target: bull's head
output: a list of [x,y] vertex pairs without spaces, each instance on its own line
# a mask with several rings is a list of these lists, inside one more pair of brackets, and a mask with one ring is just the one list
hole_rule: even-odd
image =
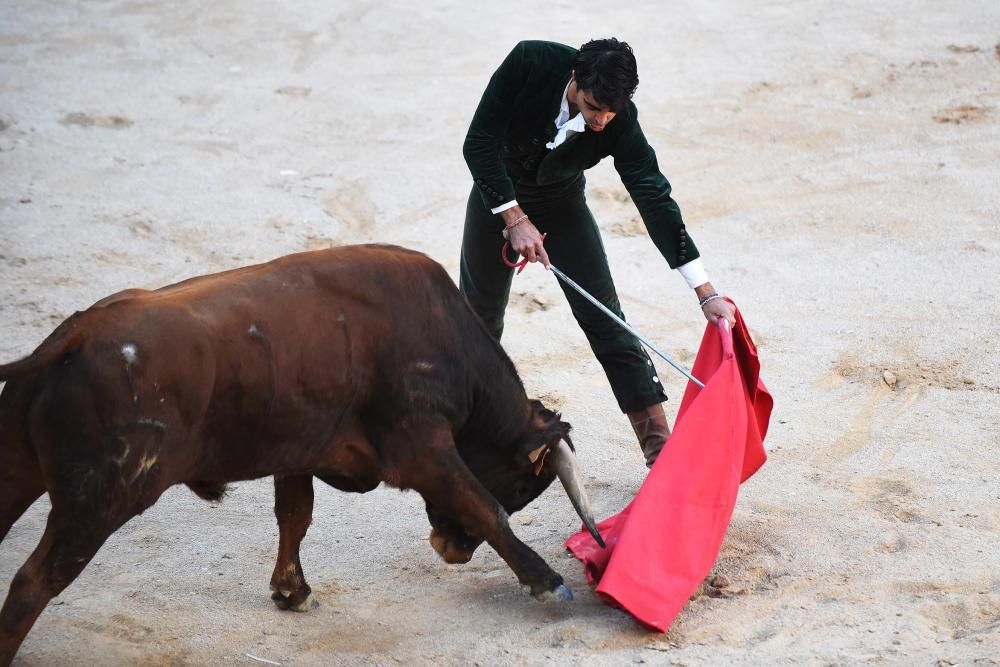
[[[466,464],[509,514],[520,510],[536,498],[558,477],[577,512],[596,541],[603,547],[604,543],[597,529],[569,434],[572,426],[560,419],[560,414],[548,409],[539,400],[531,400],[530,423],[513,450],[502,448],[479,448],[463,453]],[[449,517],[441,515],[428,505],[428,514],[433,527],[430,540],[434,548],[445,561],[451,563],[466,563],[482,541],[481,537],[470,535]]]

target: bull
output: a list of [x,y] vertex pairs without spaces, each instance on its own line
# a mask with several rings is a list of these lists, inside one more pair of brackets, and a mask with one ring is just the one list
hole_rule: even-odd
[[536,598],[563,600],[573,597],[560,576],[511,531],[507,519],[560,478],[583,521],[599,540],[569,436],[570,424],[526,394],[513,363],[474,314],[443,268],[423,254],[392,246],[362,245],[295,254],[263,264],[191,279],[153,291],[134,289],[112,295],[64,321],[30,356],[0,369],[0,522],[0,540],[40,494],[48,492],[52,507],[39,545],[15,575],[0,614],[0,665],[8,664],[46,604],[74,581],[112,532],[149,507],[172,485],[184,484],[204,500],[220,501],[229,482],[273,475],[280,544],[271,581],[274,602],[283,609],[307,610],[312,597],[299,560],[299,547],[312,518],[314,477],[342,491],[364,493],[382,484],[417,491],[425,501],[432,546],[447,563],[467,562],[485,540]]

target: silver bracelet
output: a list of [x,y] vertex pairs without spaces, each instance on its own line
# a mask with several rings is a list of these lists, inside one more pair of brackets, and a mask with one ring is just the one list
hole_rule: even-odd
[[707,304],[711,301],[716,299],[725,298],[717,292],[706,297],[699,302],[699,306],[703,308]]

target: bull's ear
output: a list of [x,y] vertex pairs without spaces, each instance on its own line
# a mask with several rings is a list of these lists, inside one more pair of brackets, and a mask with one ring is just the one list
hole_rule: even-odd
[[542,441],[551,447],[555,447],[561,439],[569,443],[570,449],[573,449],[573,444],[569,438],[569,432],[573,427],[567,422],[562,421],[562,415],[545,407],[540,400],[531,400],[531,422]]
[[568,437],[571,427],[569,423],[561,421],[561,416],[558,412],[548,409],[538,399],[531,399],[530,403],[532,414],[531,418],[534,434],[531,442],[521,448],[519,456],[522,460],[540,469],[545,456],[549,450],[557,445],[560,440],[566,440],[572,450],[572,444]]
[[545,407],[542,402],[536,399],[530,399],[529,403],[530,403],[532,410],[532,416],[535,423],[540,425],[549,423],[554,419],[558,420],[559,414]]
[[573,446],[569,438],[569,433],[572,427],[569,423],[561,420],[561,414],[544,408],[544,413],[539,415],[541,423],[540,425],[544,441],[553,447],[557,445],[559,440],[566,440],[572,450]]

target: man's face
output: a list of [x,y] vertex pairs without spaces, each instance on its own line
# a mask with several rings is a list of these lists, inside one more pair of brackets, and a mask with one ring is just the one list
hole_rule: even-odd
[[600,132],[609,124],[616,114],[609,106],[600,104],[589,91],[583,90],[577,87],[575,77],[568,93],[569,103],[583,114],[586,124],[591,131]]

